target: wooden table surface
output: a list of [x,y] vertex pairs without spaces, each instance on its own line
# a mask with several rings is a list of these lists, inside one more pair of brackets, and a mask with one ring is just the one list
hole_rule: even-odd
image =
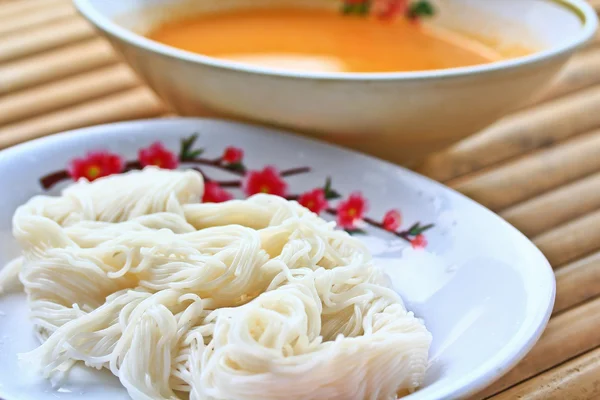
[[[554,266],[557,280],[557,296],[553,317],[539,342],[522,362],[499,381],[473,399],[600,399],[600,36],[596,41],[576,55],[554,83],[546,91],[527,106],[456,146],[429,159],[419,171],[460,191],[498,213],[532,239]],[[110,47],[75,11],[69,0],[0,0],[0,148],[69,129],[108,122],[167,115],[169,111],[116,56]],[[591,0],[595,7],[600,10],[600,0]]]

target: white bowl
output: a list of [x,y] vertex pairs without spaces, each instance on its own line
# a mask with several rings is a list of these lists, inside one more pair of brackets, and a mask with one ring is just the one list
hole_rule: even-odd
[[479,66],[420,72],[378,73],[322,73],[275,70],[225,61],[180,50],[147,39],[141,35],[165,19],[180,15],[226,8],[290,4],[300,6],[336,7],[342,0],[73,0],[79,11],[106,35],[127,61],[152,88],[181,115],[194,116],[218,115],[280,126],[317,135],[334,142],[405,164],[420,158],[425,154],[445,147],[491,123],[525,101],[551,79],[576,49],[592,38],[597,26],[597,17],[592,7],[582,0],[436,0],[438,15],[432,22],[509,45],[514,44],[541,49],[528,56]]
[[[64,171],[72,159],[83,157],[90,151],[104,149],[120,155],[132,165],[138,159],[138,151],[157,141],[162,141],[167,149],[178,154],[181,139],[199,133],[194,149],[205,149],[200,157],[210,161],[202,165],[202,171],[215,180],[241,179],[239,175],[209,162],[219,158],[225,148],[232,145],[244,149],[243,163],[248,170],[260,170],[267,165],[274,165],[281,171],[289,171],[285,179],[289,187],[289,194],[298,194],[324,185],[327,177],[331,177],[331,188],[345,198],[354,191],[360,191],[370,204],[367,215],[373,221],[381,221],[385,212],[397,208],[402,215],[401,230],[406,230],[415,223],[436,225],[425,233],[429,244],[425,250],[413,250],[405,240],[372,224],[364,226],[365,234],[359,237],[373,253],[375,263],[386,270],[395,289],[402,295],[408,308],[423,318],[433,337],[429,368],[423,388],[402,400],[455,400],[472,394],[500,377],[527,353],[544,329],[553,305],[555,284],[553,271],[541,252],[524,236],[495,214],[450,189],[410,171],[370,157],[264,128],[214,120],[190,119],[169,119],[129,122],[87,128],[26,143],[0,152],[0,266],[20,253],[11,233],[11,218],[16,208],[32,196],[42,193],[56,194],[71,181]],[[109,373],[77,367],[61,387],[52,389],[49,382],[18,367],[17,354],[37,347],[23,294],[0,295],[0,398],[7,400],[53,400],[57,399],[124,400],[129,398],[118,380]],[[237,197],[244,197],[239,189],[228,189]],[[181,168],[196,166],[201,160],[194,163],[182,163]],[[332,200],[329,207],[336,208],[338,200]]]

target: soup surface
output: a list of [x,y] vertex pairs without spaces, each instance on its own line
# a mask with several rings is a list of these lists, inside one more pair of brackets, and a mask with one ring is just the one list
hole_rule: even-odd
[[450,31],[414,23],[405,18],[398,18],[392,21],[383,21],[372,17],[348,16],[330,10],[292,9],[249,9],[199,15],[187,19],[168,22],[148,34],[149,38],[174,47],[208,56],[262,66],[286,69],[337,72],[384,72],[432,70],[475,65],[496,61],[503,58],[500,53],[476,40]]

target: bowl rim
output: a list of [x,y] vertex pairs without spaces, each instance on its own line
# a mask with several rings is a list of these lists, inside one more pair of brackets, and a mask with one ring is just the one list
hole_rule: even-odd
[[94,7],[92,0],[73,0],[76,9],[90,22],[103,32],[133,46],[171,58],[195,64],[202,64],[210,67],[271,77],[343,81],[384,81],[389,80],[410,81],[428,79],[444,79],[468,76],[528,66],[550,60],[557,57],[570,54],[590,41],[593,37],[598,27],[598,15],[592,6],[584,0],[544,0],[559,4],[567,11],[575,14],[583,20],[583,26],[579,34],[571,40],[555,47],[541,51],[535,52],[529,55],[501,61],[472,66],[426,71],[392,72],[360,73],[348,73],[297,71],[263,67],[215,58],[183,50],[156,42],[119,25]]

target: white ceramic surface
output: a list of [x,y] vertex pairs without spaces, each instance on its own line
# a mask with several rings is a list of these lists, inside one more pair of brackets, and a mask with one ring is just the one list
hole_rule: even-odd
[[[555,283],[552,270],[540,251],[519,232],[490,211],[448,188],[407,170],[366,156],[265,128],[213,120],[191,119],[172,119],[131,122],[87,128],[34,141],[0,152],[0,263],[4,263],[18,254],[18,248],[10,233],[11,217],[16,207],[44,190],[40,184],[40,177],[65,168],[74,157],[84,157],[87,151],[102,149],[118,153],[129,161],[137,160],[138,150],[158,140],[173,152],[179,151],[180,139],[200,132],[196,145],[205,149],[202,158],[217,159],[227,146],[234,145],[244,150],[244,164],[252,171],[272,164],[283,170],[310,167],[310,171],[286,177],[291,193],[300,193],[323,185],[328,176],[332,178],[332,187],[344,198],[358,189],[370,202],[368,217],[379,222],[386,210],[398,208],[403,216],[402,230],[416,223],[436,225],[425,233],[429,244],[426,250],[416,250],[392,233],[369,226],[361,237],[373,253],[377,264],[384,268],[412,311],[424,319],[434,338],[431,353],[431,362],[424,388],[405,398],[410,400],[459,399],[495,381],[526,354],[542,332],[553,306]],[[66,382],[55,388],[18,364],[17,353],[33,349],[36,345],[22,293],[0,296],[0,396],[7,400],[86,399],[91,400],[128,399],[117,379],[107,373],[78,367]],[[203,171],[214,179],[233,179],[229,171],[203,166]],[[48,191],[55,194],[69,182],[64,180]]]
[[342,0],[167,0],[73,0],[84,16],[103,32],[144,80],[181,115],[194,116],[217,115],[281,126],[316,135],[330,141],[397,162],[410,164],[429,152],[443,148],[481,129],[524,102],[549,81],[575,50],[592,38],[597,26],[596,12],[583,0],[433,0],[439,12],[433,22],[508,45],[517,44],[540,50],[529,56],[480,66],[422,72],[350,74],[280,71],[220,60],[180,50],[149,40],[134,32],[144,33],[163,20],[183,14],[252,5],[256,7],[287,4],[306,7],[338,7]]

